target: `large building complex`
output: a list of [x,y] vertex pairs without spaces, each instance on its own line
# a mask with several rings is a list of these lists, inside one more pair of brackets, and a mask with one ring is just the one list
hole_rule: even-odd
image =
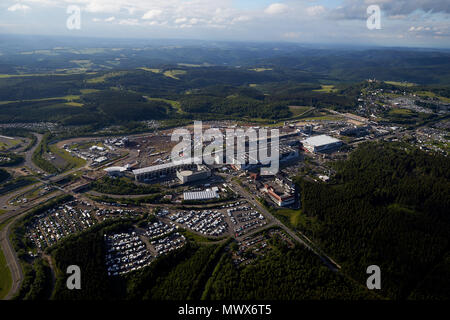
[[211,175],[211,171],[207,166],[203,165],[197,165],[195,170],[178,170],[176,174],[181,184],[186,184],[188,183],[206,179],[210,177]]
[[176,174],[177,170],[193,170],[197,168],[196,162],[194,158],[190,158],[177,161],[173,161],[163,164],[153,166],[134,170],[132,171],[135,176],[135,180],[139,182],[145,182],[153,180],[162,177],[166,176],[169,174]]
[[317,135],[319,136],[314,136],[306,139],[302,141],[305,150],[306,150],[312,153],[322,152],[331,150],[339,147],[342,145],[342,141],[339,140],[335,138],[325,135]]

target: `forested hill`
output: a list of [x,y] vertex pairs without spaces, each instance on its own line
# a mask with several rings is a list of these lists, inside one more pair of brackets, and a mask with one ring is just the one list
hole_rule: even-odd
[[367,277],[366,268],[370,265],[379,265],[382,271],[382,294],[389,298],[402,299],[422,297],[437,299],[447,297],[450,289],[450,265],[449,261],[450,239],[450,162],[444,156],[430,155],[402,144],[368,143],[359,147],[347,161],[336,164],[337,174],[332,185],[311,183],[303,180],[298,180],[302,192],[303,212],[314,225],[307,230],[313,238],[320,241],[324,250],[336,259],[343,267],[343,272],[351,275],[363,283]]

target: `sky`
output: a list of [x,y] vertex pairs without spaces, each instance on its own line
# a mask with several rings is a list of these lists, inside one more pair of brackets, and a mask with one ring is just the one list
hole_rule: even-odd
[[[423,47],[439,47],[450,48],[450,0],[445,0],[0,0],[0,34],[19,34],[127,38],[166,39],[199,39],[203,40],[284,42],[396,46]],[[368,12],[368,8],[375,6],[381,9],[378,21],[373,11]],[[80,9],[79,29],[77,22],[76,10],[68,12],[69,5]]]

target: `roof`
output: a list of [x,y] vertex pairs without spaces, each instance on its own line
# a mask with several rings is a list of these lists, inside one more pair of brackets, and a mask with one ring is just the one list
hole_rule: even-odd
[[123,167],[116,166],[114,167],[109,167],[104,169],[104,171],[109,172],[107,173],[118,172],[123,172],[127,170],[127,169]]
[[207,189],[209,190],[194,192],[184,192],[183,196],[184,198],[184,200],[205,200],[217,198],[217,194],[216,190],[211,190]]
[[330,144],[336,143],[341,141],[335,138],[325,135],[321,135],[317,136],[314,136],[306,139],[301,142],[304,144],[305,144],[317,147]]
[[177,161],[173,161],[166,163],[149,167],[133,170],[133,174],[136,175],[154,172],[166,169],[168,169],[182,165],[194,164],[197,159],[198,158],[186,158],[188,159],[184,159]]

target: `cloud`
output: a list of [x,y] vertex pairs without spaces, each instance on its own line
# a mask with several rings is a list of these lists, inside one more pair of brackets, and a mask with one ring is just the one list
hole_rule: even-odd
[[308,7],[307,6],[306,11],[309,16],[315,16],[320,15],[325,12],[325,7],[320,5],[316,5],[318,6],[314,6]]
[[363,0],[365,1],[357,0],[345,0],[342,6],[339,7],[332,10],[330,16],[336,19],[366,19],[367,17],[366,10],[369,5],[379,5],[384,16],[389,17],[394,17],[395,19],[418,12],[422,12],[434,14],[435,13],[439,13],[450,14],[450,6],[447,0]]
[[106,17],[105,22],[111,22],[115,20],[116,19],[113,15],[112,17],[107,18]]
[[136,26],[140,24],[138,20],[136,19],[123,19],[119,21],[120,26],[121,25]]
[[281,14],[287,11],[288,7],[287,5],[280,3],[274,3],[270,5],[263,11],[267,14],[274,15]]
[[147,20],[151,20],[161,15],[163,11],[159,9],[154,9],[147,11],[142,17],[142,19]]
[[11,12],[22,11],[26,11],[32,9],[29,6],[18,3],[17,4],[10,6],[7,10]]
[[175,20],[175,24],[181,24],[187,22],[188,19],[185,17],[181,17],[183,18],[178,18]]

